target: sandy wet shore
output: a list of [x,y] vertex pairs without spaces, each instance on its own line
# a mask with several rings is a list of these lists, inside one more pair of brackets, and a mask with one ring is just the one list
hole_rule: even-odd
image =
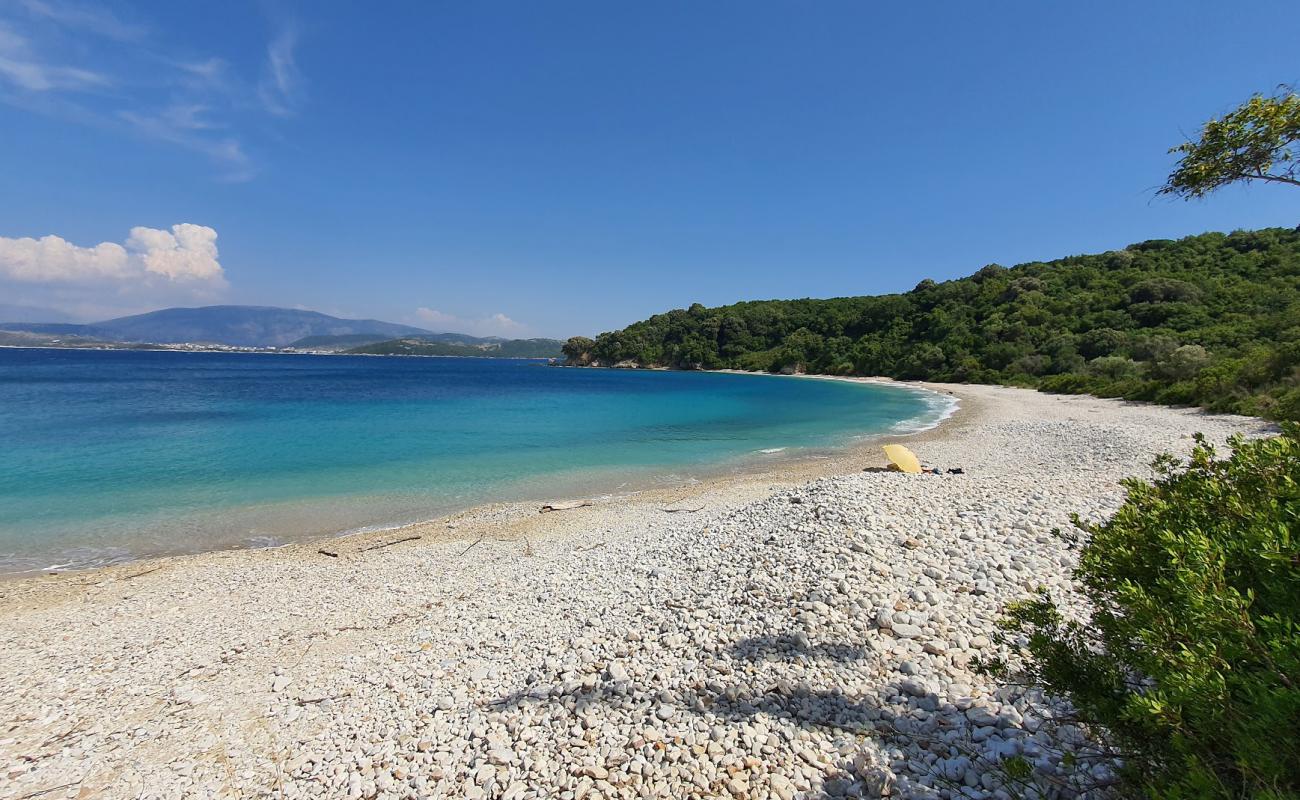
[[[603,503],[620,503],[635,496],[672,497],[677,489],[696,491],[702,486],[753,480],[779,482],[853,469],[864,458],[877,459],[879,433],[853,435],[851,426],[840,435],[846,440],[832,445],[780,447],[730,455],[692,464],[670,462],[655,469],[604,467],[581,472],[573,470],[548,477],[536,476],[515,485],[496,486],[491,491],[506,501],[451,500],[434,491],[423,503],[403,497],[386,509],[382,497],[330,497],[272,502],[227,508],[225,515],[201,521],[178,515],[169,525],[165,515],[144,523],[153,534],[136,543],[134,535],[120,533],[122,521],[115,521],[121,547],[110,537],[77,553],[50,549],[43,558],[29,552],[13,552],[0,566],[0,585],[35,577],[95,571],[220,550],[280,547],[346,537],[382,538],[395,529],[420,527],[422,536],[446,535],[444,523],[478,519],[497,525],[516,514],[531,518],[541,503],[555,500],[590,499]],[[957,407],[950,395],[887,379],[829,378],[822,376],[782,376],[721,370],[754,381],[824,380],[884,384],[922,395],[925,409],[912,418],[897,422],[899,434],[931,430]],[[510,480],[508,467],[499,478]]]
[[1195,430],[1220,441],[1231,432],[1261,433],[1257,420],[993,387],[935,386],[961,396],[963,409],[940,429],[904,439],[928,462],[967,469],[961,476],[907,476],[860,471],[883,462],[874,446],[831,459],[783,464],[778,470],[601,500],[589,507],[539,516],[536,504],[490,506],[423,526],[271,550],[209,553],[0,585],[0,796],[85,797],[485,797],[878,796],[883,789],[907,796],[1003,796],[998,761],[1024,756],[1044,786],[1060,780],[1060,751],[1079,744],[1052,723],[1052,702],[989,685],[969,670],[970,658],[983,652],[1001,605],[1042,583],[1069,601],[1074,547],[1049,533],[1073,512],[1100,518],[1119,503],[1118,478],[1140,472],[1157,451],[1185,452]]

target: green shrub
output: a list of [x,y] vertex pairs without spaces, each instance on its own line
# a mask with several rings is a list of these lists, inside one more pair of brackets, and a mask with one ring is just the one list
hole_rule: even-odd
[[[1024,678],[1070,700],[1102,739],[1123,755],[1121,790],[1131,796],[1169,798],[1300,798],[1300,426],[1288,423],[1277,438],[1251,441],[1232,440],[1232,457],[1220,461],[1200,436],[1186,466],[1167,456],[1156,461],[1156,481],[1127,480],[1127,501],[1111,520],[1101,525],[1078,524],[1090,534],[1075,575],[1094,608],[1089,625],[1066,620],[1046,594],[1011,607],[1003,641],[1022,642]],[[1005,662],[984,665],[995,674],[1008,674]]]
[[1155,395],[1155,401],[1160,404],[1171,405],[1190,405],[1194,403],[1195,397],[1195,384],[1189,381],[1182,381],[1162,387]]
[[1134,377],[1140,372],[1137,363],[1127,358],[1119,356],[1100,356],[1087,363],[1088,374],[1111,380],[1119,380]]
[[1182,345],[1163,358],[1155,366],[1155,371],[1160,377],[1174,381],[1191,380],[1210,363],[1210,357],[1206,349],[1198,345]]
[[1290,389],[1280,394],[1277,400],[1277,413],[1280,418],[1289,419],[1300,419],[1300,389]]

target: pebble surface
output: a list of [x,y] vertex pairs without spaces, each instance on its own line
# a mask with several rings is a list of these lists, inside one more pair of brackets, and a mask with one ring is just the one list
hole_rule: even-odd
[[936,433],[909,442],[926,463],[965,469],[962,476],[853,472],[797,482],[774,476],[707,483],[682,496],[670,515],[661,496],[635,495],[548,515],[509,505],[414,529],[421,540],[366,550],[368,539],[331,542],[332,558],[307,545],[272,551],[212,553],[0,586],[0,797],[283,798],[771,798],[852,797],[997,798],[1077,795],[1108,771],[1057,701],[1017,686],[998,686],[971,670],[972,659],[1000,654],[992,636],[1004,605],[1044,586],[1071,614],[1087,614],[1069,579],[1079,543],[1051,531],[1070,528],[1069,514],[1100,520],[1119,506],[1123,476],[1144,475],[1157,452],[1186,453],[1197,430],[1219,443],[1230,433],[1266,434],[1258,420],[996,387],[935,386],[959,395],[965,410]]

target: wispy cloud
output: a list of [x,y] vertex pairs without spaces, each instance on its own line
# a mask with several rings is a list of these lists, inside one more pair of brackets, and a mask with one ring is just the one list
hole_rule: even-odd
[[33,16],[43,18],[72,29],[82,30],[102,36],[123,41],[134,41],[144,37],[148,31],[147,26],[125,22],[109,9],[101,7],[64,2],[50,2],[46,0],[18,0],[18,4]]
[[266,46],[264,63],[245,64],[243,70],[220,55],[196,56],[181,42],[170,41],[145,23],[125,19],[105,6],[61,0],[15,0],[0,3],[0,102],[24,110],[160,141],[201,154],[217,166],[219,181],[249,181],[257,171],[245,142],[245,133],[263,131],[266,115],[288,117],[301,108],[305,81],[297,65],[298,28],[292,23],[282,24]]
[[301,97],[302,78],[295,59],[295,52],[298,36],[296,26],[291,24],[284,27],[268,46],[263,74],[258,86],[258,94],[268,112],[279,116],[290,116],[295,112]]
[[255,174],[254,168],[239,139],[232,137],[214,138],[207,134],[224,126],[204,118],[207,107],[196,104],[182,104],[166,107],[152,114],[124,111],[118,112],[118,117],[142,135],[180,146],[205,155],[224,168],[219,176],[223,181],[236,182],[251,180]]
[[0,20],[0,77],[26,91],[41,92],[60,90],[78,90],[108,86],[111,82],[107,76],[92,70],[44,62],[35,52],[27,39]]
[[229,74],[229,63],[215,56],[200,60],[180,60],[168,62],[177,69],[176,82],[185,88],[200,92],[211,91],[230,93],[232,88]]
[[528,327],[500,312],[481,317],[468,318],[446,313],[427,307],[421,307],[416,310],[415,317],[418,323],[435,329],[439,332],[450,332],[481,336],[520,337],[528,335]]

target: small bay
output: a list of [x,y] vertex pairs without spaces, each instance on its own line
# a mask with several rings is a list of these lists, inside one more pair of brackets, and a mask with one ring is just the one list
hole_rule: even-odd
[[143,557],[235,547],[267,546],[303,538],[415,522],[483,503],[583,495],[667,485],[842,446],[857,438],[932,426],[949,408],[943,396],[892,386],[734,374],[550,368],[537,361],[457,358],[422,358],[0,348],[0,573],[94,566]]

